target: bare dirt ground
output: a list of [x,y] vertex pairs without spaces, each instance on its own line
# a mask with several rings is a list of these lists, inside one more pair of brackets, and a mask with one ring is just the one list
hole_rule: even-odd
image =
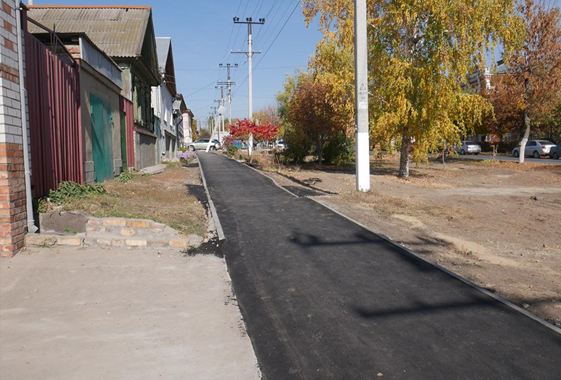
[[134,175],[130,181],[123,183],[115,179],[102,183],[108,193],[89,196],[85,198],[72,199],[62,205],[63,211],[80,210],[97,217],[119,217],[149,219],[162,223],[188,234],[197,234],[204,237],[207,229],[207,221],[204,208],[200,201],[206,201],[206,196],[201,182],[198,164],[182,165],[178,163],[169,164],[164,172],[150,176]]
[[466,160],[452,160],[446,164],[432,162],[428,165],[413,165],[410,179],[397,179],[398,162],[395,156],[372,162],[371,191],[365,194],[355,191],[354,168],[341,168],[309,166],[295,167],[265,166],[265,170],[282,186],[299,187],[317,192],[314,198],[437,263],[483,287],[492,291],[561,327],[561,167],[528,163],[523,166],[513,163],[470,162]]

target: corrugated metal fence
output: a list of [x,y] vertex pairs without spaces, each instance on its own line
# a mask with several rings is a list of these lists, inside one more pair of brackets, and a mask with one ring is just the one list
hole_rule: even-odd
[[74,67],[64,62],[39,41],[29,33],[25,33],[25,40],[27,89],[28,95],[30,134],[32,179],[33,193],[34,198],[46,195],[50,189],[57,189],[60,182],[65,181],[72,181],[83,184],[83,161],[80,104],[79,67]]

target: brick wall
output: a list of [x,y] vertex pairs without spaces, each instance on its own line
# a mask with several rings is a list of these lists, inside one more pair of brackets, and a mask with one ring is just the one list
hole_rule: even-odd
[[11,256],[23,247],[24,237],[27,230],[26,215],[26,202],[23,150],[23,141],[21,123],[21,106],[19,82],[20,84],[17,48],[16,25],[16,0],[1,0],[0,19],[2,26],[0,30],[0,256]]

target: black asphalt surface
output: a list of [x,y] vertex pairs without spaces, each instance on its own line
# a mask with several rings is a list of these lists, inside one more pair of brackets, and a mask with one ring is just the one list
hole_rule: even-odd
[[272,181],[244,165],[215,154],[197,153],[227,241],[222,246],[238,300],[265,379],[510,379],[561,379],[561,335],[549,328],[376,235],[307,198],[296,198],[274,185]]

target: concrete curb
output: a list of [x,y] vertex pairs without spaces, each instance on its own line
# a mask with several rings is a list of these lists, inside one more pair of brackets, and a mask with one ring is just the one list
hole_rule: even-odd
[[213,218],[217,232],[219,240],[224,240],[226,239],[215,207],[209,192],[203,169],[199,159],[197,159],[201,175],[202,182],[206,192],[210,211],[211,211],[211,217]]
[[[453,277],[500,302],[513,309],[530,318],[548,328],[561,335],[561,328],[558,327],[535,315],[507,300],[479,286],[465,278],[429,260],[419,254],[381,234],[371,229],[365,225],[345,215],[329,206],[322,203],[312,197],[303,196],[322,206],[346,219],[368,231],[390,243],[402,249],[417,258]],[[275,185],[288,192],[294,196],[299,197],[280,186],[271,178],[262,172],[254,168],[249,167],[264,176],[272,180]]]

